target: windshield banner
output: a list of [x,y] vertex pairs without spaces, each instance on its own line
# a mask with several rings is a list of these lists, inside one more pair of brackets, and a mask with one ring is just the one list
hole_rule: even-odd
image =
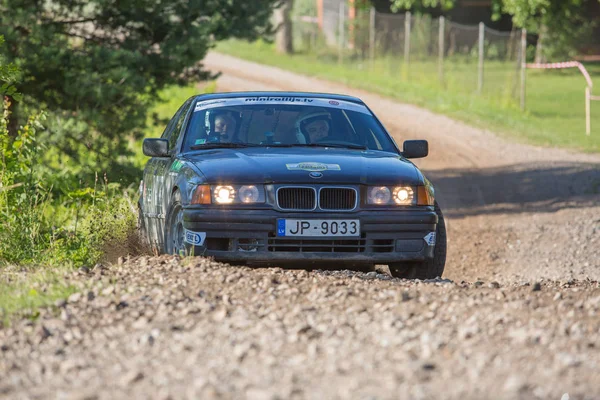
[[301,105],[315,107],[340,108],[338,109],[360,112],[366,114],[371,115],[366,106],[347,101],[322,98],[312,98],[288,96],[256,96],[252,97],[243,97],[237,98],[215,99],[197,102],[194,110],[195,112],[208,109],[233,106],[250,105]]

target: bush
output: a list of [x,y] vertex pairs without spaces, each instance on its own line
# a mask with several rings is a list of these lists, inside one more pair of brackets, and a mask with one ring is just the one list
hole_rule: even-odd
[[135,191],[131,189],[122,190],[119,184],[108,182],[106,176],[98,189],[98,178],[93,188],[84,187],[61,196],[53,197],[52,188],[44,185],[52,180],[44,168],[36,168],[40,155],[45,149],[36,139],[36,133],[43,128],[41,124],[45,114],[30,117],[26,125],[20,128],[16,137],[12,138],[7,129],[9,114],[9,100],[5,99],[0,127],[0,205],[0,264],[43,264],[47,265],[66,264],[74,266],[89,265],[101,260],[111,261],[119,254],[126,254],[140,251],[136,234],[137,215],[134,201]]

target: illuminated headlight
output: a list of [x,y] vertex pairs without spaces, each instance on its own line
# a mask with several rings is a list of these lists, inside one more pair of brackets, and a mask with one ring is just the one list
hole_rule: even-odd
[[412,187],[395,187],[393,191],[393,199],[396,204],[403,205],[409,205],[414,204],[414,191]]
[[220,204],[236,204],[265,203],[265,193],[263,185],[220,185],[212,187],[212,195],[213,203]]
[[391,199],[391,192],[389,188],[384,186],[379,187],[373,187],[369,189],[368,198],[368,203],[371,204],[383,205],[389,203]]
[[367,203],[371,205],[417,205],[417,197],[416,188],[411,186],[399,186],[395,187],[379,186],[368,188],[368,196]]
[[231,186],[216,186],[213,193],[214,199],[217,204],[229,204],[233,202],[235,198],[235,189]]
[[258,202],[260,197],[260,193],[257,187],[253,185],[247,186],[241,186],[238,193],[239,200],[244,203],[253,203]]

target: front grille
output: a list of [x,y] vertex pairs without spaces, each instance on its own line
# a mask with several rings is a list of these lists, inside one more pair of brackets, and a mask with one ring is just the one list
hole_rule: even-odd
[[315,203],[316,197],[314,188],[290,187],[279,188],[277,192],[277,201],[280,208],[286,210],[314,210],[316,205]]
[[324,188],[320,190],[319,199],[319,207],[323,210],[351,210],[355,208],[356,204],[356,190],[349,188]]

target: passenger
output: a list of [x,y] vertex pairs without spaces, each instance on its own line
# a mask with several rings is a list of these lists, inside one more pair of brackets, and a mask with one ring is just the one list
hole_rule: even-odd
[[329,112],[325,110],[316,110],[299,116],[296,122],[296,136],[299,143],[306,144],[308,139],[308,143],[316,143],[325,139],[328,138],[331,126],[331,116]]

